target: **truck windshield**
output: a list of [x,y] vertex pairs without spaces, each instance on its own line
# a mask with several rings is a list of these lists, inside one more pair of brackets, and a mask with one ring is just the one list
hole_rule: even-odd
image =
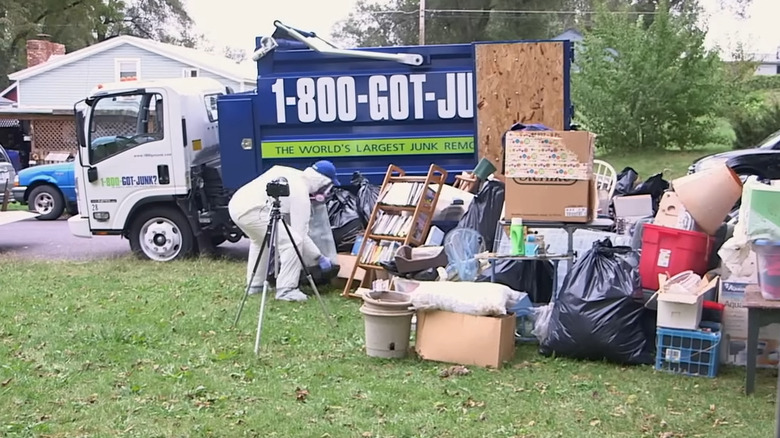
[[131,95],[115,96],[109,96],[98,99],[92,106],[89,141],[89,155],[90,163],[94,164],[145,143],[162,140],[164,136],[164,122],[163,99],[159,93],[140,93]]

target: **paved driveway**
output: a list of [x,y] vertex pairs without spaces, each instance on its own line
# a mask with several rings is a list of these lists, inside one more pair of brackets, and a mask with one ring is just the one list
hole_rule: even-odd
[[[70,234],[66,220],[62,219],[53,221],[40,221],[33,219],[0,226],[0,257],[7,255],[13,255],[26,258],[45,259],[65,259],[78,260],[101,259],[130,255],[130,250],[128,241],[117,236],[98,236],[90,239],[76,237]],[[219,254],[232,258],[243,260],[248,256],[248,239],[243,239],[237,243],[226,242],[219,247]]]

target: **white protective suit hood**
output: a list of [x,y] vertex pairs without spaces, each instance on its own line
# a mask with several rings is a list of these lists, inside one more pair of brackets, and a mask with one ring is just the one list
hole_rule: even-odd
[[328,177],[318,172],[311,167],[307,167],[303,172],[303,178],[307,185],[309,194],[311,195],[321,191],[324,188],[332,184],[332,180]]

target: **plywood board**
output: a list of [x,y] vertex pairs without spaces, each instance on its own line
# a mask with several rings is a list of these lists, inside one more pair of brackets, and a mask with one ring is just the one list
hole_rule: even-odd
[[475,45],[475,62],[477,115],[477,144],[480,158],[488,158],[497,168],[495,175],[501,179],[501,172],[503,160],[501,137],[514,123],[542,124],[556,130],[564,130],[565,110],[564,87],[564,42],[520,43],[481,43]]

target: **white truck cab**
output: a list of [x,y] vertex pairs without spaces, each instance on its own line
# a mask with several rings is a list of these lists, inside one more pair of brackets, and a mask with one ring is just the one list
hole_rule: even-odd
[[233,230],[206,230],[211,220],[208,214],[208,201],[195,192],[204,185],[203,168],[212,174],[211,182],[220,180],[217,96],[226,93],[226,88],[216,80],[205,78],[183,78],[140,82],[118,82],[97,87],[88,98],[75,104],[79,141],[79,151],[76,163],[76,182],[79,214],[68,220],[71,233],[82,238],[97,235],[120,235],[128,239],[133,251],[153,260],[166,261],[190,254],[204,244],[218,244],[228,239],[236,241],[242,237]]

